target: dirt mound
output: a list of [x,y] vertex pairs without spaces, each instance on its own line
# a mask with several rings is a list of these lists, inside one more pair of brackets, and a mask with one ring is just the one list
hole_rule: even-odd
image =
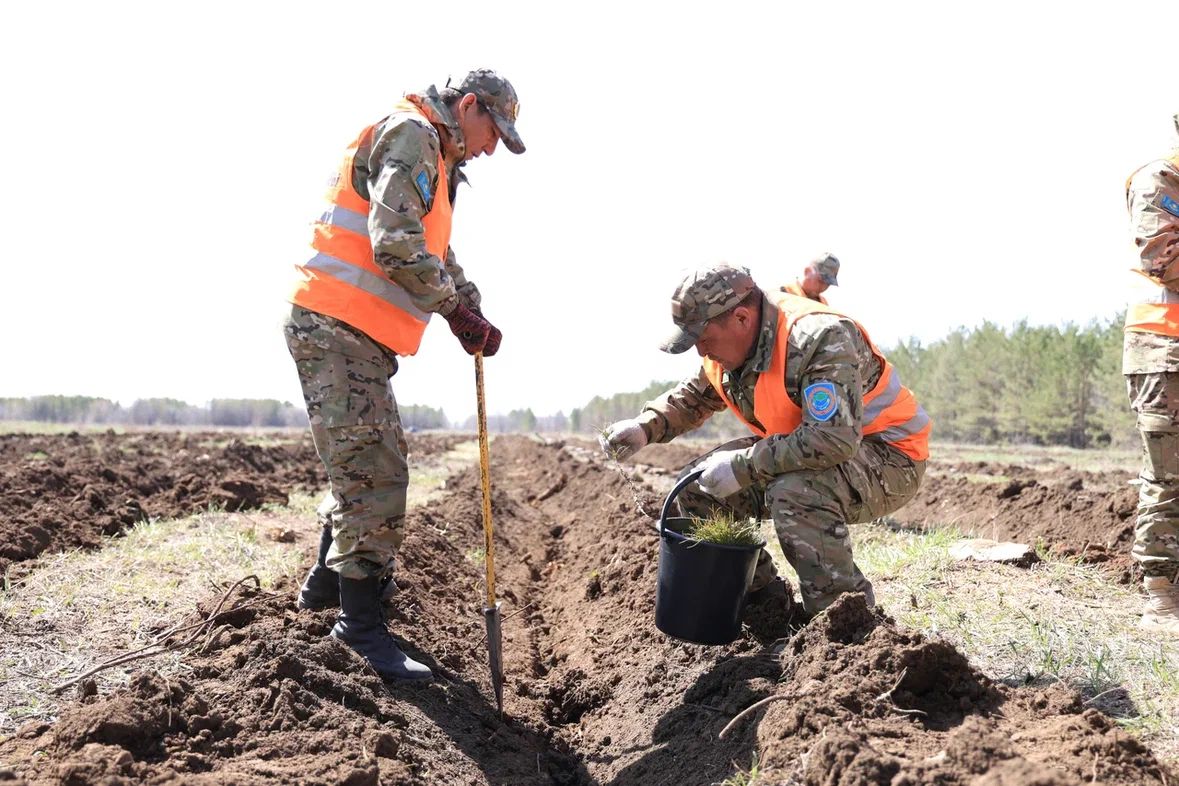
[[1019,466],[973,462],[943,467],[933,463],[916,498],[893,516],[900,522],[923,526],[951,524],[970,535],[1035,544],[1041,539],[1053,552],[1095,563],[1104,563],[1125,582],[1134,578],[1129,555],[1133,541],[1137,502],[1137,489],[1127,483],[1130,479],[1118,473],[1093,473],[1057,468],[1047,472]]
[[995,684],[969,667],[964,658],[950,646],[898,629],[880,611],[869,611],[860,595],[847,595],[793,638],[782,655],[783,684],[756,727],[765,782],[793,782],[847,786],[936,784],[981,786],[1090,783],[1123,784],[1165,783],[1162,769],[1144,747],[1095,710],[1083,710],[1078,696],[1060,685],[1044,690],[1014,690]]
[[[1005,689],[973,671],[954,648],[897,628],[850,595],[789,640],[778,654],[749,635],[726,647],[705,648],[669,640],[652,626],[658,540],[650,520],[636,513],[630,488],[615,472],[556,446],[524,438],[499,438],[492,444],[497,580],[504,606],[505,718],[498,718],[491,697],[481,617],[483,563],[478,472],[472,468],[451,479],[446,495],[411,513],[397,576],[399,591],[390,608],[391,628],[440,678],[432,686],[384,685],[347,648],[326,636],[333,614],[294,611],[292,587],[241,616],[186,658],[183,679],[142,672],[125,688],[69,706],[55,728],[31,728],[0,746],[0,757],[31,783],[554,784],[704,784],[723,781],[760,751],[766,783],[851,784],[1016,784],[1088,782],[1096,766],[1099,782],[1118,785],[1163,783],[1151,754],[1060,687],[1049,691]],[[777,700],[742,720],[721,740],[716,735],[743,709],[772,695]]]
[[[265,436],[263,444],[255,444],[238,435],[219,432],[151,432],[120,434],[111,431],[97,434],[32,435],[0,434],[0,515],[7,523],[4,542],[0,543],[0,576],[14,563],[30,559],[45,551],[96,547],[102,539],[148,517],[172,518],[216,507],[232,511],[255,509],[268,503],[285,504],[292,490],[317,491],[325,486],[326,478],[308,432]],[[411,453],[426,454],[441,452],[471,437],[461,434],[409,434]]]

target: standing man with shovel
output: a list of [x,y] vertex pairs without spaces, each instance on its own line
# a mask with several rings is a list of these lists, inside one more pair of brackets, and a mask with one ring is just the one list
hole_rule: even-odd
[[326,210],[314,226],[312,258],[297,266],[298,278],[284,330],[304,394],[316,449],[326,468],[332,489],[318,512],[324,525],[318,562],[299,591],[299,608],[341,607],[331,634],[363,656],[384,679],[431,680],[431,669],[405,655],[387,629],[381,605],[382,586],[392,575],[395,555],[403,540],[408,482],[407,447],[390,383],[399,356],[415,354],[432,313],[443,317],[468,354],[495,355],[502,335],[481,313],[479,292],[465,277],[449,244],[453,203],[463,164],[478,156],[494,154],[500,139],[513,154],[525,151],[515,127],[519,101],[511,84],[491,70],[471,71],[458,86],[408,93],[387,117],[360,131],[329,186]]
[[[703,361],[699,372],[646,406],[638,418],[613,423],[601,440],[607,453],[623,458],[651,442],[667,442],[698,427],[727,406],[756,435],[731,441],[691,463],[680,475],[703,469],[703,475],[676,500],[685,516],[707,517],[719,511],[741,518],[772,519],[786,558],[799,575],[804,613],[814,616],[845,592],[863,592],[874,605],[873,586],[854,563],[848,527],[897,511],[917,493],[928,455],[930,419],[858,322],[821,304],[786,293],[762,293],[746,269],[721,264],[688,273],[672,296],[672,317],[677,330],[660,348],[675,354],[695,347]],[[764,548],[750,589],[756,605],[790,598]]]

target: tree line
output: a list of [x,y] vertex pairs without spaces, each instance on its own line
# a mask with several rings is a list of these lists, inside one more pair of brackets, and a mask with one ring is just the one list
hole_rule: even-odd
[[934,421],[936,439],[983,443],[1017,443],[1087,447],[1112,445],[1127,446],[1137,443],[1133,414],[1129,409],[1121,366],[1123,332],[1121,315],[1107,321],[1093,321],[1086,325],[1032,326],[1025,319],[1006,329],[988,321],[975,328],[960,328],[926,346],[911,338],[886,353],[905,382],[915,393]]
[[[677,381],[653,381],[641,391],[615,394],[608,397],[596,396],[583,406],[572,410],[569,416],[569,429],[574,432],[596,433],[616,421],[637,416],[647,402],[658,397],[676,385]],[[685,436],[722,440],[748,435],[748,428],[731,413],[726,410],[710,417],[702,427]]]
[[[172,398],[139,399],[127,406],[106,398],[79,396],[46,395],[22,398],[0,398],[0,421],[25,421],[101,425],[247,427],[305,427],[309,424],[304,406],[271,399],[214,399],[204,405],[195,405]],[[443,410],[421,405],[399,406],[405,428],[426,429],[449,428],[449,422]]]
[[[978,443],[1014,443],[1084,447],[1137,444],[1133,414],[1129,411],[1121,369],[1122,317],[1095,321],[1086,325],[1034,326],[1023,320],[1006,329],[990,321],[973,328],[960,327],[928,345],[911,338],[885,351],[906,385],[912,389],[934,421],[934,439]],[[37,396],[28,398],[0,398],[0,420],[44,421],[61,423],[166,426],[306,427],[305,407],[271,399],[216,399],[200,406],[169,398],[139,399],[127,407],[106,398],[78,396]],[[537,416],[530,407],[488,416],[488,427],[494,432],[594,433],[616,421],[636,416],[645,404],[674,386],[673,381],[654,381],[639,391],[596,397],[571,412]],[[453,425],[441,409],[420,405],[399,405],[402,421],[406,429],[477,429],[474,416]],[[720,440],[748,434],[746,427],[727,411],[715,415],[691,436]]]

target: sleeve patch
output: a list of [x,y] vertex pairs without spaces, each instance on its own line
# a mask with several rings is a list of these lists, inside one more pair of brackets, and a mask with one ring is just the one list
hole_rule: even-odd
[[431,189],[430,178],[425,170],[420,170],[414,178],[414,182],[427,207],[431,204]]
[[827,422],[837,413],[838,401],[834,384],[830,382],[816,382],[806,387],[803,392],[803,396],[807,412],[816,420],[820,422]]
[[1160,205],[1162,209],[1175,216],[1179,217],[1179,202],[1164,193],[1160,199]]

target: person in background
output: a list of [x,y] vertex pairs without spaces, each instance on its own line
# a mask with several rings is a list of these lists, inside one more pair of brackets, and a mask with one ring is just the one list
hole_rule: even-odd
[[838,286],[837,278],[840,266],[839,259],[830,253],[825,253],[808,263],[804,269],[802,277],[791,283],[781,287],[780,291],[813,300],[827,306],[827,301],[822,294],[831,286]]

